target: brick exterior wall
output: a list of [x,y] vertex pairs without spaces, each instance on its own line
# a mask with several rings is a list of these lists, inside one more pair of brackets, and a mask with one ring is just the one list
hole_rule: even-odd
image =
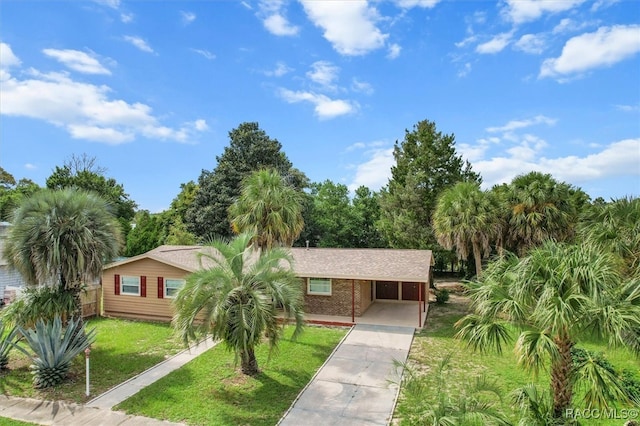
[[[350,317],[352,313],[352,280],[332,279],[332,296],[312,295],[307,294],[307,279],[304,277],[303,282],[305,310],[306,313],[327,315],[346,316]],[[371,303],[370,298],[372,281],[360,280],[355,280],[354,285],[355,316],[361,316]]]

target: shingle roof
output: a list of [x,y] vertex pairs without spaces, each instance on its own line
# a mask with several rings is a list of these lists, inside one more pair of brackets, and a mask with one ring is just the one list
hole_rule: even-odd
[[[427,282],[429,278],[429,272],[432,261],[432,253],[428,250],[368,249],[309,248],[292,248],[291,253],[294,259],[293,268],[296,274],[301,277],[314,277],[348,279],[354,279]],[[201,267],[197,254],[209,248],[200,246],[179,246],[163,245],[144,254],[107,265],[104,269],[108,269],[145,258],[150,258],[190,272],[196,271]],[[205,263],[205,267],[210,266]]]

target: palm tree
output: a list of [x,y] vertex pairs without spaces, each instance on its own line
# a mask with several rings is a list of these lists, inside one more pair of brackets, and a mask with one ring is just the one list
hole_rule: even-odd
[[631,274],[640,267],[640,198],[625,197],[605,204],[596,204],[587,209],[578,231],[581,238],[585,240],[591,240],[605,249],[610,250],[620,255],[625,261],[627,265],[627,273]]
[[520,331],[515,346],[519,364],[528,370],[537,373],[549,366],[551,384],[553,416],[557,419],[563,416],[566,408],[571,406],[574,388],[580,383],[589,387],[586,401],[587,405],[604,406],[613,398],[625,398],[617,380],[595,363],[584,363],[574,367],[570,351],[580,339],[587,337],[607,339],[610,346],[617,345],[628,346],[635,354],[640,354],[639,348],[628,344],[629,335],[637,336],[640,325],[640,287],[638,281],[622,281],[619,257],[610,252],[604,252],[592,244],[570,245],[549,241],[533,250],[521,260],[513,255],[506,255],[489,265],[481,281],[468,284],[474,312],[461,319],[455,326],[460,329],[457,336],[466,340],[473,349],[484,351],[494,349],[500,352],[511,336],[509,326],[514,326]]
[[460,182],[443,192],[438,200],[433,216],[433,227],[439,244],[448,250],[455,248],[459,258],[467,260],[471,251],[475,261],[476,272],[479,278],[482,272],[482,258],[488,256],[492,243],[499,242],[502,231],[500,208],[497,198],[488,193],[482,191],[477,183],[471,182]]
[[270,349],[275,348],[281,335],[278,319],[279,312],[283,312],[285,317],[295,319],[294,339],[302,330],[303,319],[301,283],[290,268],[291,256],[284,248],[265,250],[258,257],[250,245],[255,235],[243,232],[228,243],[221,240],[214,241],[208,249],[200,253],[201,264],[204,268],[188,276],[185,283],[174,300],[176,311],[173,324],[185,343],[195,340],[202,335],[211,334],[214,339],[221,339],[236,355],[236,360],[240,359],[242,373],[254,376],[259,372],[254,350],[266,333]]
[[273,169],[262,169],[251,174],[243,182],[241,195],[229,209],[230,219],[233,228],[236,233],[251,232],[255,233],[255,242],[258,248],[263,250],[278,246],[291,246],[304,228],[304,223],[302,215],[302,194],[293,187],[287,184],[278,172]]
[[524,175],[516,176],[508,187],[506,197],[510,209],[509,216],[509,226],[507,234],[510,247],[522,255],[530,248],[541,245],[546,239],[554,239],[558,241],[566,241],[573,236],[574,226],[578,218],[578,211],[589,197],[583,192],[563,182],[558,182],[549,174],[544,174],[537,172],[532,172]]
[[7,238],[4,254],[9,264],[18,271],[29,285],[38,286],[47,285],[72,294],[75,301],[73,316],[81,319],[82,313],[80,293],[85,284],[100,277],[104,263],[116,257],[120,248],[120,226],[110,211],[109,205],[96,194],[74,189],[42,190],[25,199],[14,212],[12,219],[13,224]]

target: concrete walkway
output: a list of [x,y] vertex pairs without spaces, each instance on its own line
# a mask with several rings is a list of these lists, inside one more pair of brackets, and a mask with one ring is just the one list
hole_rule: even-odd
[[4,417],[44,425],[85,426],[107,426],[118,425],[129,426],[146,425],[150,426],[171,425],[181,425],[174,423],[138,416],[128,415],[122,412],[112,411],[112,407],[127,399],[145,387],[177,369],[217,344],[210,339],[206,340],[185,350],[98,396],[85,405],[74,404],[61,401],[45,401],[27,398],[17,398],[0,395],[0,418]]
[[415,327],[407,327],[357,324],[349,333],[280,420],[279,425],[286,426],[313,425],[388,425],[391,419],[399,391],[398,385],[402,372],[394,366],[394,360],[402,362],[406,361],[413,338]]

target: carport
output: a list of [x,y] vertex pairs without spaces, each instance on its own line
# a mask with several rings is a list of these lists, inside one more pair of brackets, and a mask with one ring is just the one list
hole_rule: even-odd
[[358,324],[400,326],[405,327],[422,328],[426,320],[429,305],[425,302],[399,301],[395,301],[375,300],[369,307],[362,316],[356,316],[352,317],[346,316],[325,315],[313,314],[305,314],[305,320],[310,323],[315,324],[338,325],[350,326],[350,325]]

